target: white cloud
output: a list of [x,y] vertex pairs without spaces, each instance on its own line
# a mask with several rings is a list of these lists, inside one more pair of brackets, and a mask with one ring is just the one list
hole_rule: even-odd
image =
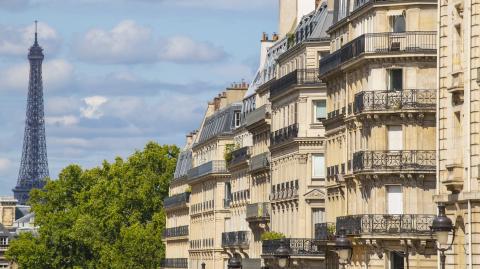
[[[44,91],[57,90],[63,87],[72,81],[74,68],[70,63],[62,59],[54,59],[56,60],[46,61],[43,67],[43,73],[42,73],[44,84]],[[28,86],[29,70],[29,64],[27,63],[15,65],[0,71],[0,89],[11,90],[27,90]]]
[[79,121],[79,120],[76,116],[70,115],[66,115],[64,116],[51,117],[47,117],[46,116],[45,121],[48,125],[65,126],[69,126],[76,125]]
[[80,108],[82,116],[88,119],[98,119],[102,117],[103,116],[103,112],[101,110],[102,105],[103,105],[109,100],[105,97],[101,96],[91,96],[83,99],[86,105],[86,107],[82,107],[81,110]]
[[12,163],[9,159],[5,158],[0,158],[0,173],[2,174],[8,172],[11,167]]
[[[16,27],[0,25],[0,55],[6,56],[25,57],[28,52],[28,48],[33,45],[35,28],[34,23],[23,27]],[[42,22],[38,22],[38,42],[44,49],[44,53],[50,55],[54,55],[59,51],[62,41],[56,30]]]
[[101,29],[92,29],[87,32],[75,42],[73,49],[78,58],[87,62],[101,63],[106,64],[126,64],[153,63],[161,61],[167,61],[185,63],[212,62],[221,60],[226,57],[225,51],[221,48],[215,46],[208,42],[196,41],[188,37],[182,36],[177,36],[166,38],[159,38],[155,37],[150,28],[141,26],[130,20],[126,20],[121,22],[109,31]]

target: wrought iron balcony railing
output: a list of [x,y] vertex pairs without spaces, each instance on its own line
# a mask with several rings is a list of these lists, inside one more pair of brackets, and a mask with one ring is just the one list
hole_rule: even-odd
[[247,160],[249,156],[249,147],[242,147],[242,148],[232,151],[231,154],[232,158],[231,159],[228,163],[229,166],[235,165]]
[[432,89],[404,89],[406,90],[384,91],[363,91],[355,95],[354,108],[354,113],[357,114],[364,112],[375,111],[387,111],[392,110],[394,111],[402,109],[415,110],[435,110],[436,106],[436,90]]
[[164,238],[175,237],[183,236],[187,236],[189,233],[189,226],[187,225],[183,226],[181,226],[170,228],[166,228],[162,234]]
[[260,221],[264,221],[270,219],[269,207],[269,203],[265,202],[261,203],[248,204],[246,208],[246,220],[250,222]]
[[164,199],[164,208],[171,208],[186,205],[189,201],[190,196],[190,192],[187,192],[183,193],[171,196]]
[[380,33],[370,33],[364,34],[354,39],[335,52],[322,58],[319,65],[319,75],[322,76],[348,61],[356,58],[364,54],[378,53],[382,54],[409,53],[435,53],[437,48],[436,39],[436,32],[432,31],[414,31],[410,32],[406,32],[396,33],[392,32]]
[[314,229],[315,227],[315,239],[322,240],[333,240],[335,239],[336,229],[335,223],[316,223]]
[[245,124],[247,127],[264,120],[268,118],[269,118],[270,109],[270,105],[264,105],[260,107],[245,115]]
[[337,231],[344,229],[347,234],[352,235],[379,234],[390,234],[394,235],[403,234],[428,234],[431,232],[430,227],[435,216],[436,215],[398,214],[367,214],[363,215],[353,215],[337,217],[336,226]]
[[221,173],[227,173],[226,162],[223,160],[214,160],[193,168],[188,171],[188,176],[190,180],[195,179],[208,174]]
[[244,247],[242,248],[248,247],[249,243],[249,232],[247,231],[237,231],[233,232],[226,232],[222,233],[222,247]]
[[[325,241],[316,239],[292,238],[286,238],[286,243],[290,248],[290,256],[320,256],[325,255]],[[274,255],[276,250],[280,247],[281,239],[277,239],[275,240],[266,240],[262,242],[262,254],[267,256]]]
[[270,96],[273,97],[277,96],[281,94],[290,87],[294,85],[324,85],[318,77],[318,69],[297,69],[275,81],[271,84],[270,89]]
[[289,126],[278,130],[271,133],[270,137],[271,143],[271,145],[276,145],[294,138],[298,137],[298,124],[293,124]]
[[266,152],[261,154],[253,156],[250,158],[249,169],[252,173],[252,171],[256,171],[261,169],[265,169],[269,168],[270,162],[270,153],[268,152]]
[[188,268],[188,259],[186,258],[171,258],[169,259],[165,259],[161,260],[161,268]]
[[434,150],[408,150],[394,151],[387,150],[383,151],[361,151],[353,154],[353,173],[392,170],[413,170],[435,172],[436,156]]

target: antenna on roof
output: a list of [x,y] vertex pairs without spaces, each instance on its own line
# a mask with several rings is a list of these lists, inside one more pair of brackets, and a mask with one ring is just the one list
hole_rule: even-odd
[[35,20],[35,44],[38,44],[37,39],[37,34],[38,26],[38,22],[39,21]]

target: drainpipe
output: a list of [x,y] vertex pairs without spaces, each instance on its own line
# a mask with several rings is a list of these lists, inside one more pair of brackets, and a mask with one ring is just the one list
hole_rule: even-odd
[[[467,154],[467,166],[468,192],[471,192],[471,182],[472,178],[471,167],[471,73],[472,69],[471,64],[472,64],[471,57],[471,49],[472,29],[471,31],[472,23],[472,0],[466,0],[466,6],[465,19],[466,17],[468,22],[467,27],[467,50],[465,50],[467,59],[467,70],[465,79],[469,83],[463,83],[469,87],[463,91],[466,91],[467,113],[463,114],[467,116]],[[469,198],[468,203],[468,220],[469,224],[468,239],[469,242],[468,247],[469,256],[468,259],[469,265],[469,269],[473,268],[472,238],[472,214],[471,201]]]

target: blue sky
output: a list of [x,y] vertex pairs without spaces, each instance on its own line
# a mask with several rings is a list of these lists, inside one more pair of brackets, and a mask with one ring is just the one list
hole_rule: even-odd
[[0,0],[0,195],[9,195],[16,182],[21,154],[25,114],[28,73],[27,51],[33,40],[34,19],[39,19],[39,42],[46,56],[43,69],[48,153],[51,177],[56,178],[61,169],[71,163],[77,163],[87,168],[98,165],[103,159],[111,160],[116,156],[125,157],[151,140],[161,143],[183,145],[185,133],[197,128],[207,101],[233,82],[250,81],[258,64],[260,38],[262,32],[273,33],[277,27],[277,0]]

